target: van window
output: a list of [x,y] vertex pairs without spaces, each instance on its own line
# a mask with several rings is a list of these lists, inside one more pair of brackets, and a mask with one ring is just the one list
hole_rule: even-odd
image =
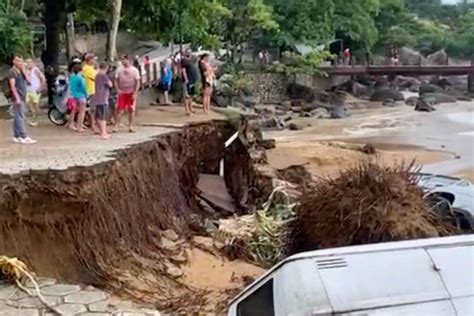
[[274,309],[273,284],[273,278],[266,282],[266,283],[253,293],[242,301],[237,305],[237,312],[238,316],[275,316]]

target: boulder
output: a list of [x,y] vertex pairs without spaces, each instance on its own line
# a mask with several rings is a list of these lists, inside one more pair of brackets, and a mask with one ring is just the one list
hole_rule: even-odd
[[292,99],[303,100],[307,102],[313,102],[316,96],[316,95],[313,89],[309,87],[302,85],[294,83],[293,83],[288,86],[287,90],[288,96]]
[[464,101],[468,102],[472,101],[472,98],[470,96],[464,95],[460,95],[456,96],[456,99],[459,101]]
[[347,116],[346,113],[345,107],[343,106],[336,106],[331,109],[330,116],[333,119],[341,119]]
[[451,85],[450,81],[445,78],[442,78],[434,77],[430,80],[430,84],[432,84],[442,88],[442,89],[446,89],[446,88],[451,86]]
[[329,111],[325,108],[318,108],[314,110],[310,113],[312,114],[314,118],[319,119],[327,119],[331,117],[331,115]]
[[417,79],[412,77],[398,76],[397,76],[394,82],[395,86],[396,86],[401,89],[409,89],[410,87],[417,86],[418,86],[422,83]]
[[427,100],[432,100],[435,104],[446,103],[456,103],[457,101],[458,100],[454,97],[447,94],[441,93],[424,93],[422,99]]
[[239,103],[240,101],[245,107],[249,108],[253,108],[260,103],[260,99],[258,96],[254,95],[248,95],[242,94],[239,99]]
[[289,129],[294,131],[301,130],[304,128],[300,125],[295,123],[290,123],[288,126]]
[[395,101],[392,99],[385,99],[387,100],[383,101],[383,106],[388,107],[395,107],[397,105]]
[[405,100],[406,105],[412,106],[416,106],[416,105],[418,102],[419,98],[417,97],[410,97]]
[[211,102],[212,102],[214,106],[220,107],[224,108],[230,106],[230,98],[226,96],[217,94],[215,91],[214,91],[211,98]]
[[362,96],[367,95],[369,91],[369,87],[364,85],[357,82],[354,82],[352,86],[352,91],[350,92],[356,96]]
[[385,77],[377,77],[375,83],[375,87],[376,89],[383,88],[387,88],[391,85],[390,84],[389,80]]
[[310,112],[314,110],[320,106],[316,103],[303,103],[301,107],[302,111],[305,112]]
[[406,47],[402,47],[404,48],[399,49],[399,58],[400,64],[405,65],[419,65],[421,62],[421,65],[426,65],[429,63],[428,62],[425,57],[424,57],[418,52],[412,49]]
[[427,112],[431,112],[437,110],[425,101],[427,100],[421,99],[419,99],[414,109],[416,111]]
[[292,108],[292,112],[295,113],[300,113],[302,112],[302,108],[300,107],[295,106],[293,107]]
[[290,101],[285,101],[280,104],[276,106],[276,109],[283,111],[291,111],[292,106],[292,102]]
[[419,93],[420,87],[419,85],[414,85],[416,86],[412,86],[408,88],[408,91],[415,93]]
[[430,93],[441,92],[444,90],[442,88],[436,85],[424,83],[420,84],[419,93],[421,95],[426,93]]
[[443,49],[427,56],[427,60],[428,64],[433,65],[446,65],[448,60],[448,56],[445,50]]
[[399,91],[395,89],[391,88],[382,88],[380,89],[376,89],[372,95],[370,99],[370,101],[379,102],[383,102],[390,99],[394,101],[404,101],[404,97],[402,93]]

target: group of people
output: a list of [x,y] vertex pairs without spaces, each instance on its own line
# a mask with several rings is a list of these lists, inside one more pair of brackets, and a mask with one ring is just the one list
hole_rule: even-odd
[[[80,132],[85,131],[84,121],[86,108],[89,103],[89,110],[92,130],[95,134],[99,134],[103,139],[108,139],[110,136],[107,130],[107,121],[114,124],[113,132],[118,132],[121,125],[121,118],[126,110],[128,113],[128,126],[129,132],[135,132],[133,125],[135,116],[136,102],[140,85],[140,74],[138,69],[132,65],[127,55],[123,55],[120,60],[120,65],[116,71],[109,71],[109,66],[107,62],[102,62],[97,65],[97,58],[92,54],[86,54],[83,62],[77,59],[73,60],[70,69],[68,108],[71,112],[68,127],[73,130]],[[117,95],[116,104],[110,96],[115,91]]]
[[185,111],[188,116],[195,112],[193,104],[193,99],[196,93],[196,87],[199,77],[201,78],[202,98],[203,111],[208,114],[210,110],[215,74],[214,70],[210,62],[210,55],[206,52],[199,57],[198,63],[199,75],[194,62],[192,52],[189,50],[182,55],[178,52],[161,63],[161,73],[159,86],[163,93],[166,104],[170,104],[169,94],[174,80],[181,79],[183,88],[182,89]]
[[[137,98],[141,83],[141,75],[139,69],[127,55],[122,55],[116,69],[105,62],[98,63],[94,54],[86,54],[81,58],[73,58],[68,68],[69,75],[67,96],[65,100],[70,114],[67,128],[79,132],[83,132],[87,130],[84,123],[87,109],[90,113],[92,133],[100,135],[104,139],[110,138],[107,128],[108,124],[113,125],[113,132],[118,132],[120,127],[123,114],[128,111],[128,132],[135,132],[134,123]],[[46,78],[32,60],[24,61],[20,55],[15,55],[13,59],[13,66],[8,73],[8,82],[10,94],[8,98],[12,105],[14,143],[34,144],[37,142],[26,135],[26,104],[30,107],[32,118],[30,122],[31,127],[37,125],[36,117],[39,111],[40,94],[46,89]],[[210,61],[210,56],[207,52],[200,56],[196,66],[192,53],[189,49],[184,54],[178,53],[165,60],[161,65],[160,88],[164,93],[166,103],[170,104],[170,93],[174,79],[180,79],[182,83],[183,102],[186,114],[190,115],[195,112],[193,105],[193,99],[196,93],[196,85],[200,76],[202,89],[202,101],[204,113],[209,113],[210,109],[215,73]]]

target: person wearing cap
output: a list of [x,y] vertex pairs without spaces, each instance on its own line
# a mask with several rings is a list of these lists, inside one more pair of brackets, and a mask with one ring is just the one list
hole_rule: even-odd
[[125,110],[128,110],[129,126],[129,132],[135,132],[133,125],[135,114],[136,102],[140,85],[140,75],[138,69],[131,64],[127,55],[123,55],[121,58],[122,66],[116,71],[115,78],[115,85],[118,94],[117,107],[117,111],[116,124],[113,132],[117,132],[120,125],[121,118]]
[[[85,79],[86,84],[87,98],[90,100],[94,96],[95,92],[95,81],[97,73],[95,67],[96,59],[94,54],[89,53],[85,55],[83,68],[82,69],[82,74]],[[95,133],[98,133],[98,129],[95,118],[95,106],[91,104],[90,110],[91,124],[92,128]]]

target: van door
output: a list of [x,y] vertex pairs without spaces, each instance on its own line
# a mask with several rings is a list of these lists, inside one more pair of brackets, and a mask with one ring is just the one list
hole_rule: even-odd
[[426,250],[432,259],[437,271],[441,276],[449,294],[452,299],[457,311],[459,315],[474,315],[474,246],[455,246],[447,248],[432,248]]

